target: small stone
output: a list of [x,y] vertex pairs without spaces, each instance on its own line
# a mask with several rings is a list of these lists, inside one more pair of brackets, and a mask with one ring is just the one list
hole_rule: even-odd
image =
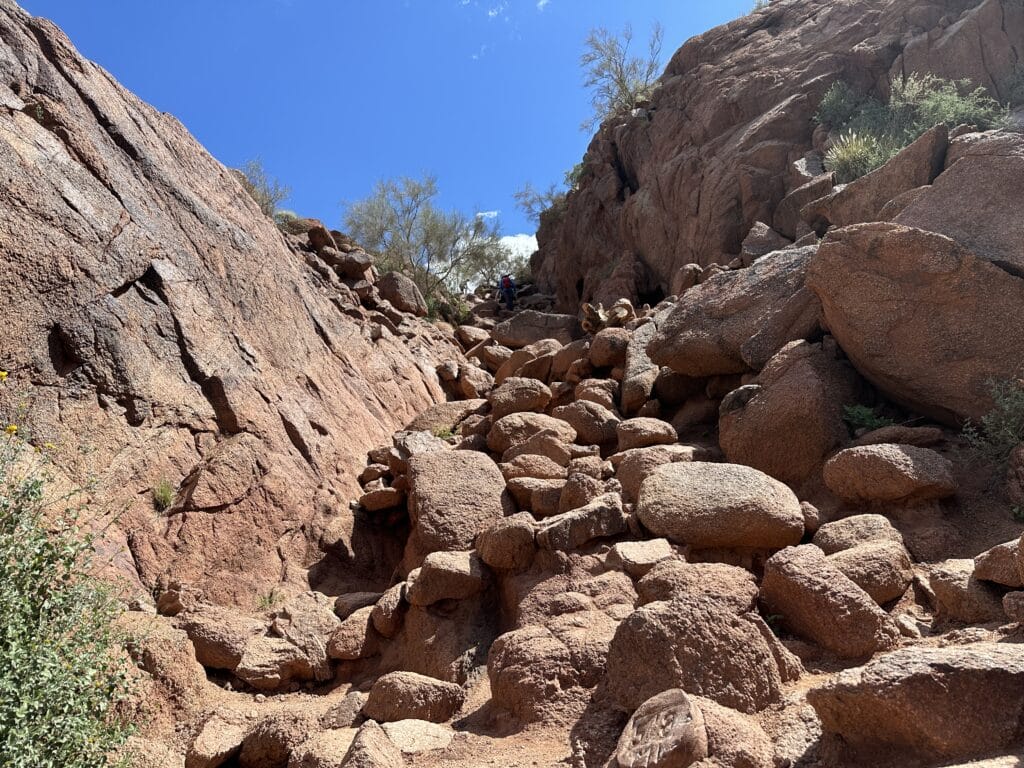
[[616,759],[620,768],[684,768],[708,756],[708,739],[702,712],[690,700],[682,689],[674,688],[658,694],[647,700],[632,715],[620,737],[616,753]]

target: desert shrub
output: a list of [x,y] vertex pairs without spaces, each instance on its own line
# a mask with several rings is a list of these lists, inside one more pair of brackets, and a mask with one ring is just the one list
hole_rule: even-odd
[[258,205],[263,213],[268,216],[274,216],[279,204],[290,196],[291,192],[290,188],[282,184],[279,180],[268,175],[261,161],[257,158],[246,162],[241,168],[235,171],[236,176],[243,187]]
[[766,9],[770,6],[771,0],[754,0],[752,11],[755,12]]
[[633,56],[630,52],[633,36],[632,29],[628,24],[619,36],[612,35],[606,28],[595,28],[589,32],[580,61],[584,74],[584,87],[591,89],[593,114],[581,127],[585,131],[592,130],[606,120],[628,114],[652,94],[661,68],[660,59],[663,36],[663,29],[659,23],[653,27],[645,56]]
[[257,610],[263,612],[268,612],[273,610],[284,600],[284,596],[277,588],[273,588],[267,592],[259,595],[256,605]]
[[130,736],[131,726],[115,712],[129,694],[130,669],[114,622],[121,610],[110,591],[89,575],[93,551],[92,538],[80,531],[82,510],[68,509],[57,515],[43,497],[48,488],[41,459],[11,434],[0,444],[0,764],[6,768],[93,768],[123,764],[112,757]]
[[451,427],[437,427],[432,432],[435,437],[444,440],[454,437],[455,433]]
[[842,136],[830,147],[825,156],[824,163],[827,170],[834,172],[838,183],[848,183],[872,171],[884,164],[888,158],[876,138],[870,135],[851,132]]
[[1005,464],[1012,450],[1024,440],[1024,382],[1018,379],[1011,380],[989,380],[988,391],[993,403],[992,409],[981,419],[979,424],[967,423],[963,430],[963,435],[974,452],[983,458],[998,465]]
[[840,80],[833,83],[823,97],[815,116],[815,120],[819,123],[835,127],[846,126],[864,105],[865,98],[855,92],[851,86],[844,81]]
[[843,420],[855,431],[861,429],[873,430],[895,425],[894,421],[879,414],[878,409],[858,404],[844,407]]
[[152,490],[152,496],[154,505],[158,512],[163,512],[170,508],[174,502],[176,494],[174,485],[165,479],[156,485]]
[[968,81],[945,80],[929,74],[913,74],[892,81],[890,100],[886,105],[871,97],[857,94],[848,84],[838,81],[826,92],[816,114],[816,120],[840,132],[841,137],[826,157],[826,168],[836,172],[839,183],[846,183],[879,167],[934,126],[943,124],[950,128],[969,123],[982,131],[1006,125],[1006,110],[982,88],[971,89]]

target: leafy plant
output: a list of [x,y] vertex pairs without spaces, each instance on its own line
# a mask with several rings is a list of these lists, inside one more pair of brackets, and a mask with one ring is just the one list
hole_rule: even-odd
[[94,553],[92,538],[81,531],[83,509],[65,509],[57,513],[44,499],[47,483],[40,458],[12,435],[0,447],[0,763],[6,768],[92,768],[124,764],[114,756],[125,743],[133,728],[116,710],[130,696],[130,666],[123,652],[124,639],[115,627],[121,608],[109,589],[89,575]]
[[435,437],[445,440],[449,439],[455,436],[455,433],[451,427],[437,427],[432,432]]
[[628,24],[618,38],[604,28],[592,29],[588,35],[580,62],[585,74],[584,86],[592,91],[593,116],[582,124],[583,131],[590,131],[608,119],[628,114],[651,95],[661,68],[660,59],[663,34],[663,29],[660,24],[656,24],[649,39],[647,54],[643,56],[632,56],[629,50],[633,40],[632,28]]
[[459,211],[443,211],[435,202],[439,194],[436,179],[429,175],[422,180],[405,177],[378,182],[370,196],[347,207],[344,218],[346,229],[350,236],[375,254],[378,269],[401,271],[413,279],[427,301],[437,294],[444,298],[478,283],[494,280],[513,258],[510,249],[501,241],[498,220],[482,215],[469,216]]
[[257,610],[265,612],[272,610],[283,601],[283,594],[273,587],[270,591],[259,596],[257,603]]
[[268,216],[274,216],[280,203],[287,199],[291,193],[291,189],[283,184],[277,179],[268,175],[260,159],[256,158],[248,161],[239,169],[234,171],[239,181],[260,208],[263,213]]
[[175,500],[176,494],[175,486],[165,478],[159,482],[152,490],[152,495],[154,506],[158,512],[164,512],[172,506]]
[[865,429],[872,430],[895,425],[894,421],[878,414],[878,408],[874,408],[863,405],[845,405],[843,418],[853,430]]
[[848,183],[878,168],[889,159],[877,140],[872,135],[851,132],[841,137],[828,150],[824,159],[825,168],[834,173],[838,183]]
[[1010,454],[1017,445],[1024,441],[1024,382],[1018,379],[1011,380],[989,380],[987,387],[994,407],[980,420],[980,424],[967,423],[963,430],[963,435],[973,450],[985,459],[1001,466],[1005,464]]
[[929,74],[912,74],[907,77],[893,80],[890,85],[891,95],[888,103],[884,104],[872,97],[859,94],[842,81],[833,84],[825,94],[816,114],[816,120],[841,133],[841,137],[826,155],[826,167],[836,173],[838,182],[846,183],[879,167],[934,126],[943,124],[950,128],[967,123],[983,130],[1003,127],[1007,122],[1007,111],[982,88],[971,89],[967,80],[955,81],[942,79]]

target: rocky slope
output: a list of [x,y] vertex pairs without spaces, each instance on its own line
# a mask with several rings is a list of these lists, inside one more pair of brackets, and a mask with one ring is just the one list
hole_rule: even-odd
[[[295,251],[226,170],[205,151],[174,118],[142,103],[97,66],[83,59],[58,29],[5,1],[0,4],[0,165],[5,180],[0,195],[0,313],[5,318],[0,362],[12,378],[1,394],[5,413],[20,413],[21,433],[57,446],[56,463],[80,483],[95,477],[97,500],[123,518],[108,543],[125,576],[150,588],[160,581],[191,581],[219,602],[250,606],[280,581],[305,584],[309,566],[325,559],[338,564],[333,576],[358,580],[389,575],[386,550],[374,551],[371,536],[353,547],[360,530],[347,509],[366,450],[444,395],[435,371],[439,356],[451,356],[455,343],[411,316],[398,328],[339,281],[328,279],[306,264],[317,256]],[[162,517],[154,511],[150,491],[164,481],[176,488],[178,501]]]
[[[501,765],[624,768],[842,768],[1019,764],[1024,744],[1024,526],[1012,513],[1024,503],[1024,445],[1000,467],[969,451],[958,424],[992,408],[987,382],[1019,377],[1024,135],[936,127],[873,174],[837,187],[805,135],[809,96],[787,80],[753,74],[753,57],[827,80],[840,61],[873,79],[914,58],[941,73],[981,77],[1016,48],[1019,1],[922,5],[903,0],[823,3],[787,0],[690,43],[675,57],[696,74],[672,76],[664,84],[705,82],[687,101],[687,126],[739,140],[767,164],[742,166],[767,184],[755,223],[710,207],[702,226],[744,246],[730,263],[704,269],[697,218],[672,217],[673,241],[692,249],[653,309],[559,314],[527,309],[510,316],[481,301],[474,324],[452,329],[423,322],[423,301],[400,275],[378,276],[365,252],[321,226],[284,238],[178,124],[141,104],[73,51],[57,30],[0,0],[1,81],[0,158],[9,180],[0,196],[7,326],[0,363],[13,371],[2,408],[19,416],[30,441],[58,443],[54,463],[74,480],[98,473],[97,504],[130,503],[108,545],[124,572],[153,591],[155,601],[136,597],[123,619],[140,672],[138,764],[158,768],[304,768]],[[710,142],[688,160],[727,201],[739,178]],[[559,295],[530,297],[531,306],[577,302],[571,260],[552,272],[548,240],[539,264]],[[590,209],[595,234],[617,229],[625,203]],[[170,476],[179,492],[162,516],[151,507],[151,487]],[[609,291],[648,290],[624,260]],[[571,198],[565,222],[579,221],[598,174]],[[874,410],[894,424],[851,425],[850,405]],[[664,143],[630,149],[631,163],[658,165]],[[969,35],[985,30],[985,68],[973,70]],[[766,95],[763,102],[730,101],[716,66],[740,93]],[[597,252],[563,239],[591,275]],[[962,72],[947,71],[952,51],[962,51]],[[649,219],[642,228],[653,239],[668,231]],[[680,159],[695,150],[678,133]]]
[[808,178],[791,164],[820,143],[812,118],[825,91],[840,77],[858,88],[884,94],[891,76],[921,71],[956,79],[967,77],[1005,102],[1024,39],[1024,10],[1016,0],[774,0],[768,7],[690,40],[673,56],[649,104],[630,117],[605,123],[586,152],[580,189],[569,194],[565,211],[547,219],[538,234],[540,250],[532,261],[533,273],[556,297],[563,310],[574,311],[580,301],[656,300],[672,292],[672,277],[683,264],[727,264],[741,255],[743,242],[756,222],[765,222],[791,241],[797,235],[794,217],[778,206],[784,197]]

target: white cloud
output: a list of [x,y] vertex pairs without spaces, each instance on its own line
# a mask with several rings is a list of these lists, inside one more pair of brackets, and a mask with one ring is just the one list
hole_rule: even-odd
[[536,6],[539,11],[543,12],[544,10],[550,2],[550,0],[537,0]]
[[489,220],[496,219],[499,215],[501,211],[495,210],[488,211],[481,211],[476,213],[476,217],[482,219]]
[[487,12],[488,17],[491,19],[502,17],[503,18],[505,17],[508,4],[506,0],[501,0],[503,1],[490,8]]
[[505,236],[501,238],[500,242],[511,250],[513,254],[528,257],[538,250],[538,243],[535,235],[522,233],[518,234]]

